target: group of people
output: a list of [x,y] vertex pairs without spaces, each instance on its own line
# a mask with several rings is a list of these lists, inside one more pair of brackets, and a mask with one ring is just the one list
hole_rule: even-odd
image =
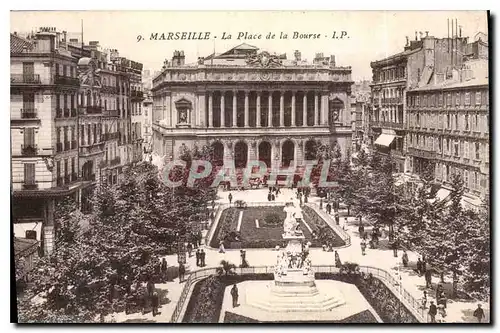
[[146,312],[148,307],[151,307],[152,314],[155,316],[159,314],[160,301],[158,293],[156,291],[152,276],[151,278],[150,276],[145,284],[139,281],[134,285],[131,285],[128,291],[127,301],[125,310],[126,314],[131,313],[132,311],[132,307],[139,307],[142,314],[144,315]]
[[280,187],[276,186],[271,186],[270,188],[269,186],[269,191],[267,196],[267,200],[270,201],[275,201],[279,194],[281,194],[281,190]]
[[202,267],[206,266],[205,260],[206,254],[206,253],[203,249],[199,248],[198,248],[195,254],[196,256],[196,264],[198,267]]

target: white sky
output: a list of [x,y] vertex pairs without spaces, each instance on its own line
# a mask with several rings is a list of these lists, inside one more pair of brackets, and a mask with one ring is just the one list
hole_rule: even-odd
[[[165,58],[170,60],[174,50],[183,50],[186,55],[186,62],[195,62],[198,56],[206,56],[213,52],[214,46],[217,53],[225,51],[243,42],[256,46],[272,53],[287,53],[288,58],[293,58],[293,51],[297,49],[302,52],[302,58],[311,61],[315,53],[321,52],[326,56],[335,55],[337,65],[352,66],[353,80],[371,79],[370,62],[402,51],[406,42],[405,35],[414,40],[415,31],[427,32],[436,37],[447,37],[447,19],[458,19],[458,25],[462,26],[462,35],[472,38],[479,31],[487,33],[486,11],[401,11],[397,12],[381,11],[310,11],[306,12],[274,11],[232,11],[196,12],[140,11],[25,11],[23,12],[11,12],[11,31],[25,32],[43,26],[54,26],[60,31],[65,30],[71,33],[80,33],[82,18],[84,22],[84,39],[86,43],[90,40],[99,40],[101,47],[118,49],[121,56],[143,63],[145,69],[160,70]],[[139,33],[147,39],[152,32],[178,32],[211,32],[211,36],[217,35],[217,39],[197,41],[136,41]],[[321,33],[321,40],[295,40],[290,38],[294,31],[302,33]],[[239,31],[263,35],[261,40],[235,40]],[[346,30],[351,39],[339,40],[327,38],[332,32]],[[289,34],[289,40],[265,40],[265,35],[269,32],[275,33],[277,38],[282,31]],[[224,31],[233,34],[233,39],[224,41],[220,39]]]

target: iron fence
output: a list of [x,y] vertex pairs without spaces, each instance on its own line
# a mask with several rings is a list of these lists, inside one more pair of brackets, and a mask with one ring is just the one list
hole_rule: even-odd
[[340,236],[347,246],[351,245],[351,238],[349,234],[339,226],[333,220],[331,216],[320,209],[317,204],[313,203],[305,203],[305,205],[313,209],[336,233]]
[[[375,277],[379,278],[390,289],[392,293],[398,297],[401,303],[405,304],[405,307],[421,322],[426,322],[426,317],[424,309],[422,309],[420,302],[405,289],[400,284],[397,280],[391,273],[379,268],[368,266],[359,266],[360,272],[367,274],[371,273]],[[217,268],[204,268],[189,273],[187,277],[182,291],[171,318],[172,323],[178,322],[188,299],[189,293],[194,284],[200,279],[208,277],[217,273]],[[239,275],[244,274],[265,274],[274,273],[274,266],[253,266],[245,268],[235,268],[234,272]],[[339,273],[340,269],[332,265],[314,265],[313,269],[315,273]]]

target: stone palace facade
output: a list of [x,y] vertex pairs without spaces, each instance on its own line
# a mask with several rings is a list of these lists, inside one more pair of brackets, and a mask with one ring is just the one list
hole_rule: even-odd
[[293,60],[286,59],[286,55],[274,55],[247,44],[243,44],[221,54],[213,54],[205,58],[199,58],[197,63],[186,65],[183,51],[175,51],[171,62],[166,61],[161,72],[153,81],[153,151],[167,160],[176,159],[184,148],[200,147],[207,145],[214,147],[214,160],[221,165],[234,161],[237,168],[244,167],[249,160],[260,160],[273,170],[302,166],[305,160],[315,160],[315,149],[318,143],[338,145],[343,153],[351,146],[352,128],[349,97],[352,83],[350,67],[336,67],[334,56],[328,57],[317,54],[312,64],[302,60],[300,52],[295,51]]

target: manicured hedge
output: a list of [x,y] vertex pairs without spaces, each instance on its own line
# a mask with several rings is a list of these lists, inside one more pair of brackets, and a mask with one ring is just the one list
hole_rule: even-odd
[[[319,323],[378,323],[377,319],[373,315],[369,310],[364,310],[364,311],[343,319],[335,321],[296,321],[293,323],[312,323],[310,322]],[[260,321],[247,317],[240,315],[227,311],[224,317],[224,323],[261,323]]]
[[[305,205],[302,208],[303,215],[305,220],[311,228],[312,230],[317,232],[321,228],[327,227],[326,228],[331,231],[331,237],[332,235],[331,243],[333,247],[341,247],[346,245],[345,241],[324,221],[322,217],[317,214],[313,209]],[[318,240],[312,240],[312,247],[321,247],[323,244]]]

